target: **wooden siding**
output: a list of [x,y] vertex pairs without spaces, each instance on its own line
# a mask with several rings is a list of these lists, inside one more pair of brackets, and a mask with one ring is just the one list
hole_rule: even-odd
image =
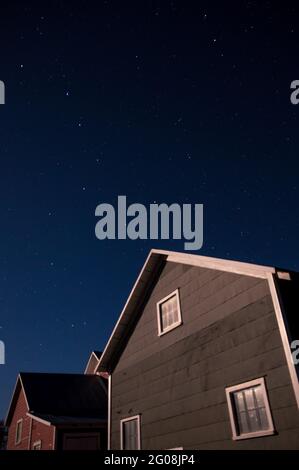
[[[267,281],[262,279],[173,263],[167,263],[121,356],[112,377],[112,410],[111,443],[112,450],[120,447],[120,419],[141,413],[141,437],[143,449],[164,449],[181,446],[185,449],[260,449],[299,448],[299,418]],[[264,376],[265,377],[276,435],[233,442],[225,394],[225,387]],[[158,338],[156,302],[179,287],[183,325]]]

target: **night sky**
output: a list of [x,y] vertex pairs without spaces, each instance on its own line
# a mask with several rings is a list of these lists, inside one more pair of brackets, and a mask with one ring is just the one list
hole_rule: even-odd
[[154,202],[204,203],[204,245],[198,254],[298,269],[299,211],[298,207],[299,185],[299,107],[290,103],[290,83],[299,78],[299,10],[295,2],[242,1],[238,2],[144,1],[52,2],[8,2],[1,4],[0,27],[1,58],[0,77],[6,84],[6,104],[0,106],[0,201],[1,221],[0,244],[0,338],[6,345],[6,365],[0,365],[0,417],[5,415],[18,371],[83,372],[90,350],[103,348],[149,250],[155,248],[183,251],[184,241],[97,240],[95,236],[95,208],[101,201],[116,205],[117,195],[126,195],[129,203],[138,202],[147,205]]

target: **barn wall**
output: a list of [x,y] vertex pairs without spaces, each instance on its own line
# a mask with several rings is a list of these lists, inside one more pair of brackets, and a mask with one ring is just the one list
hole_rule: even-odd
[[[120,445],[120,419],[141,413],[141,427],[142,449],[164,449],[182,446],[186,449],[256,449],[299,448],[299,417],[267,281],[262,279],[208,269],[167,263],[157,283],[138,323],[112,375],[112,406],[111,449],[118,449]],[[225,387],[261,377],[265,377],[276,435],[233,442],[225,393]],[[161,337],[158,336],[156,302],[179,287],[183,322],[181,326]]]
[[[29,417],[27,415],[28,410],[24,394],[22,389],[20,389],[12,420],[9,427],[7,449],[10,450],[31,450],[35,441],[42,440],[42,449],[47,450],[53,450],[53,434],[54,430],[53,426],[48,426]],[[22,418],[23,419],[22,436],[21,442],[19,444],[15,444],[16,428],[17,421]]]
[[55,448],[55,443],[53,442],[55,429],[53,426],[49,426],[38,421],[33,419],[32,422],[31,450],[32,449],[35,442],[41,440],[41,450],[54,450]]
[[[28,410],[24,394],[21,388],[20,389],[14,413],[8,432],[8,436],[7,449],[10,450],[24,450],[28,449],[29,442],[30,426],[30,418],[26,414]],[[15,444],[16,429],[16,425],[17,421],[23,417],[22,438],[20,444]]]

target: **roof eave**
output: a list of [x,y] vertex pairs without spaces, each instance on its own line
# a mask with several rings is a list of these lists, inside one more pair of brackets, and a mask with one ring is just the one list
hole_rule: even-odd
[[151,280],[151,276],[155,276],[157,269],[161,262],[166,261],[219,270],[266,279],[269,273],[275,273],[275,267],[266,266],[208,257],[192,254],[175,252],[163,250],[152,249],[149,254],[131,291],[124,307],[96,367],[96,371],[105,371],[110,373],[113,368],[113,357],[121,342],[125,340],[126,336],[124,333],[129,323],[130,318],[133,314],[135,305],[138,304],[139,297],[141,292],[146,289],[146,284]]
[[11,417],[13,413],[13,408],[16,397],[16,394],[18,389],[18,385],[19,385],[21,390],[23,390],[25,400],[27,408],[29,411],[29,406],[28,401],[21,377],[21,373],[19,373],[16,381],[12,395],[7,414],[5,420],[5,426],[9,426],[11,421]]

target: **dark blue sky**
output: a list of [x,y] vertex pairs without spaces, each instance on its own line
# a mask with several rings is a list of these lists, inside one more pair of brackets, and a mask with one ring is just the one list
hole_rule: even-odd
[[153,247],[183,251],[183,241],[98,241],[94,234],[96,205],[102,202],[116,204],[117,195],[126,195],[129,202],[204,203],[204,244],[199,254],[280,266],[298,269],[299,212],[298,207],[299,184],[298,143],[299,107],[290,103],[290,82],[299,78],[298,46],[299,42],[298,13],[290,3],[284,2],[279,9],[267,1],[213,2],[160,1],[119,2],[113,1],[85,2],[52,1],[45,5],[41,2],[9,2],[1,6],[0,29],[1,56],[0,75],[6,86],[6,105],[0,106],[1,216],[0,249],[0,339],[6,344],[6,366],[0,366],[0,417],[5,415],[18,371],[52,371],[79,372],[83,370],[90,351],[103,348],[149,249]]

